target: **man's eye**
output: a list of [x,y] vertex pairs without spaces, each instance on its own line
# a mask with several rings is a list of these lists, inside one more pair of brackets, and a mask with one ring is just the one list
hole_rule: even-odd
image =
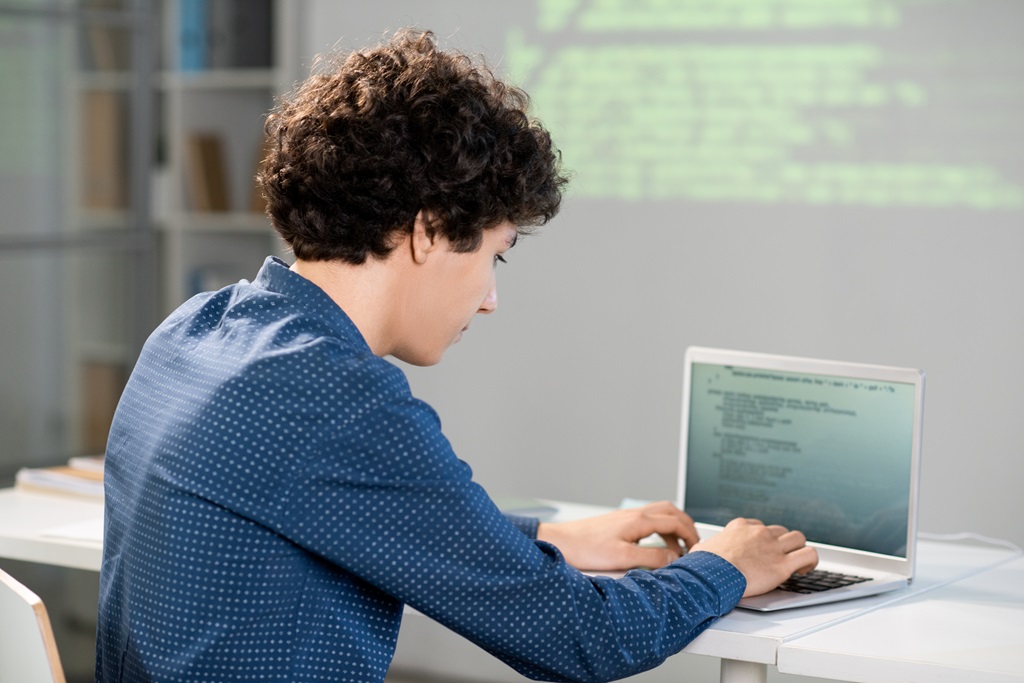
[[507,263],[506,259],[500,254],[496,254],[494,257],[494,263],[496,266],[499,262],[502,263]]

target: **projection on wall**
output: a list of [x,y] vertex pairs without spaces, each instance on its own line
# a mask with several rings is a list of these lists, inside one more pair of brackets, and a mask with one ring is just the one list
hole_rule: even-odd
[[508,30],[505,68],[532,95],[538,116],[551,129],[569,167],[584,170],[575,178],[573,193],[579,197],[639,200],[893,207],[959,207],[983,210],[1024,209],[1024,165],[1020,154],[1024,95],[1024,52],[1020,47],[1024,2],[956,0],[537,0],[537,12]]

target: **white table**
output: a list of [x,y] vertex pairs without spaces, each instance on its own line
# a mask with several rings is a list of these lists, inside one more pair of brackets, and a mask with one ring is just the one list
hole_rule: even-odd
[[66,496],[28,493],[11,489],[2,489],[0,493],[0,558],[6,558],[73,568],[99,571],[102,557],[102,530],[103,506],[101,501],[84,498],[80,499]]
[[[754,683],[767,681],[767,666],[777,664],[777,655],[783,644],[832,627],[887,605],[894,604],[974,574],[1014,557],[1014,553],[1004,547],[968,545],[963,543],[921,540],[918,545],[917,576],[911,587],[886,594],[837,603],[769,613],[761,613],[738,609],[723,617],[687,646],[685,652],[721,658],[721,680]],[[608,511],[608,508],[554,502],[560,511],[553,521],[576,519]],[[829,673],[818,673],[819,676],[836,678]]]
[[[721,658],[722,681],[765,682],[769,665],[785,666],[787,671],[834,678],[844,671],[842,656],[867,662],[885,649],[841,652],[814,649],[825,638],[849,628],[860,628],[861,619],[885,622],[900,604],[920,605],[916,609],[930,611],[933,599],[966,585],[965,594],[950,599],[961,601],[971,594],[970,581],[984,580],[984,574],[961,584],[955,582],[1014,558],[1012,551],[994,546],[977,547],[961,543],[920,541],[917,579],[911,587],[892,593],[857,600],[765,614],[734,609],[686,647],[685,652]],[[0,557],[99,571],[102,554],[102,504],[98,502],[0,489]],[[447,674],[462,673],[475,678],[518,681],[523,679],[482,651],[423,616],[414,613],[407,615],[402,630],[404,640],[430,644],[429,648],[409,652],[429,669],[434,661]],[[577,519],[609,511],[607,507],[551,502],[560,508],[555,520]],[[897,650],[907,637],[905,632],[879,630],[880,641]],[[995,605],[980,605],[976,622],[1004,616]],[[1020,601],[1022,588],[1005,585],[1006,597]],[[414,665],[400,647],[395,662]],[[979,663],[965,653],[962,660],[964,667]],[[871,676],[857,680],[884,680]],[[822,662],[813,667],[804,661]],[[662,666],[672,668],[672,659]],[[490,675],[491,665],[498,673]]]
[[779,651],[777,666],[781,672],[819,676],[868,683],[995,682],[1024,680],[1024,558],[1020,557],[974,576],[910,598],[888,608],[867,613],[853,620],[784,644]]

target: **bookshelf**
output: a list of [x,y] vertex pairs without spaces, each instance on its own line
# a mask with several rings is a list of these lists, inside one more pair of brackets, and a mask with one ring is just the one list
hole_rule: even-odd
[[262,124],[276,97],[296,80],[297,3],[284,0],[163,0],[159,5],[163,45],[158,83],[162,154],[152,178],[154,217],[161,244],[161,305],[165,314],[198,291],[215,289],[243,278],[251,279],[266,255],[281,252],[280,244],[264,213],[252,179],[263,148]]
[[56,183],[66,189],[56,241],[37,250],[56,263],[59,294],[50,305],[62,348],[59,364],[45,341],[38,341],[42,372],[34,380],[52,387],[58,404],[52,408],[61,444],[33,458],[46,464],[61,458],[103,453],[112,416],[136,354],[152,323],[153,288],[149,284],[157,254],[147,237],[151,227],[145,181],[151,162],[153,124],[150,83],[153,77],[152,17],[147,1],[115,0],[78,0],[78,15],[55,15],[42,19],[68,38],[70,67],[64,74],[67,106],[65,116],[68,181]]
[[[12,486],[19,470],[66,464],[74,457],[102,453],[114,409],[142,342],[161,318],[194,288],[221,279],[252,278],[263,256],[278,249],[266,219],[252,210],[246,188],[259,144],[260,122],[274,95],[290,84],[301,0],[273,0],[270,6],[273,50],[270,63],[254,67],[245,55],[218,54],[201,70],[182,70],[171,36],[177,35],[179,0],[64,0],[0,2],[0,112],[4,125],[0,140],[0,281],[0,346],[4,353],[0,373],[0,486]],[[95,647],[95,591],[69,575],[36,572],[60,608],[52,612],[69,680],[91,680]],[[227,211],[199,211],[191,204],[185,182],[185,142],[189,135],[210,130],[222,135],[222,161],[231,202]],[[257,1],[240,0],[250,13]]]
[[69,180],[65,189],[66,223],[60,230],[65,257],[54,257],[66,275],[59,278],[63,311],[54,311],[54,335],[62,339],[61,363],[48,363],[55,376],[53,393],[63,425],[60,448],[49,447],[41,460],[102,452],[113,412],[140,346],[155,324],[191,295],[254,276],[265,255],[282,251],[254,190],[253,177],[263,144],[262,123],[276,96],[296,80],[298,15],[302,3],[291,0],[79,0],[81,22],[55,30],[67,36],[72,69],[64,73],[69,106],[62,116],[70,132],[68,148]]
[[[286,0],[76,0],[65,3],[0,3],[0,108],[5,124],[0,147],[0,288],[15,293],[0,300],[0,344],[7,354],[0,368],[0,481],[9,485],[20,466],[43,466],[103,450],[111,415],[140,348],[156,324],[192,293],[254,276],[265,255],[280,251],[277,238],[253,199],[252,179],[262,144],[262,123],[276,96],[299,78],[297,36],[304,1]],[[214,30],[204,42],[209,54],[182,63],[182,9],[202,9]],[[244,26],[262,13],[262,24]]]

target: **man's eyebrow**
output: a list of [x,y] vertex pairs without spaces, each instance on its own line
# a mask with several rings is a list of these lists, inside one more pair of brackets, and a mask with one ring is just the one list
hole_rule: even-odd
[[519,236],[518,232],[515,232],[512,237],[508,240],[507,249],[513,248],[516,244]]

